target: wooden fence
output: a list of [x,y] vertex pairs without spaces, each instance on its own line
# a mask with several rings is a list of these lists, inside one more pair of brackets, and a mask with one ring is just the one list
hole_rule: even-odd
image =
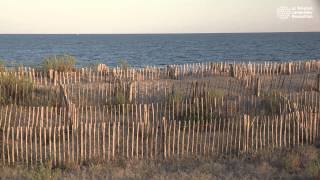
[[4,165],[50,163],[57,165],[72,163],[80,164],[89,161],[110,161],[120,159],[158,159],[162,160],[204,156],[205,157],[221,155],[236,156],[255,153],[261,151],[295,147],[317,143],[319,136],[320,88],[320,60],[274,63],[242,63],[212,62],[196,64],[174,65],[163,67],[129,68],[110,68],[100,71],[88,68],[76,69],[71,72],[57,72],[25,67],[6,69],[0,73],[0,77],[15,77],[19,80],[25,78],[31,81],[32,86],[19,81],[11,83],[10,78],[0,78],[0,162]]
[[8,86],[0,86],[0,97],[7,97],[6,102],[0,98],[0,104],[6,104],[11,103],[19,105],[42,106],[51,106],[64,105],[63,99],[61,94],[65,92],[71,102],[77,106],[88,105],[104,105],[128,103],[147,103],[164,102],[176,97],[182,99],[217,96],[219,91],[223,91],[223,95],[229,95],[246,96],[254,94],[259,90],[259,94],[274,92],[285,94],[302,92],[307,91],[320,91],[318,85],[320,82],[320,76],[315,73],[310,74],[271,76],[260,76],[254,77],[250,76],[243,79],[238,79],[230,77],[213,77],[209,79],[172,80],[162,80],[146,82],[147,81],[106,83],[92,83],[57,85],[34,85],[31,87],[26,87],[13,83]]
[[62,84],[75,84],[101,82],[112,82],[116,80],[137,81],[167,79],[183,79],[189,77],[204,77],[220,75],[221,76],[228,76],[240,78],[248,76],[264,75],[273,76],[315,72],[319,72],[320,68],[320,60],[310,60],[308,61],[276,62],[255,62],[253,63],[217,62],[195,63],[191,64],[160,66],[149,66],[142,68],[119,68],[121,67],[108,68],[104,70],[99,70],[92,68],[78,68],[71,72],[59,72],[51,70],[47,72],[40,68],[24,67],[5,68],[5,70],[0,73],[0,75],[5,75],[9,74],[21,78],[26,78],[39,85],[47,85],[51,84],[55,85]]
[[252,117],[248,115],[226,119],[210,117],[211,118],[200,120],[188,120],[184,121],[161,119],[155,120],[147,123],[140,119],[136,122],[129,118],[124,119],[120,118],[113,121],[93,122],[89,119],[80,122],[76,127],[71,125],[45,126],[7,126],[1,129],[1,161],[3,165],[12,165],[21,163],[29,165],[51,161],[54,165],[70,163],[80,163],[86,161],[108,161],[120,158],[155,159],[171,159],[189,157],[221,155],[236,156],[249,153],[253,153],[263,150],[272,150],[280,148],[288,148],[302,146],[306,144],[314,144],[317,140],[319,133],[319,112],[298,111],[290,113],[274,116],[260,116]]
[[76,126],[80,123],[103,123],[109,121],[115,121],[122,118],[128,118],[136,123],[143,119],[143,123],[157,121],[163,117],[169,121],[174,120],[184,121],[189,120],[202,120],[207,119],[212,115],[215,117],[220,117],[225,119],[232,118],[246,114],[253,117],[258,116],[275,116],[300,111],[309,111],[320,112],[320,92],[308,91],[300,93],[292,93],[280,95],[268,96],[270,95],[257,97],[253,95],[247,96],[227,96],[208,98],[210,97],[191,98],[178,101],[159,102],[142,104],[121,104],[86,106],[77,106],[73,104],[64,106],[20,106],[15,104],[0,106],[0,128],[14,127],[18,126],[37,127],[62,126],[72,125]]

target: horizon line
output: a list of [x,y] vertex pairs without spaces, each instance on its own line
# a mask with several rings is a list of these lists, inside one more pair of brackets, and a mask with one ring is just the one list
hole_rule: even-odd
[[262,32],[264,31],[254,32],[184,32],[173,32],[153,33],[148,32],[142,33],[0,33],[0,35],[164,35],[179,34],[183,35],[184,34],[250,34],[269,33],[319,33],[320,31],[320,30],[318,31],[268,31]]

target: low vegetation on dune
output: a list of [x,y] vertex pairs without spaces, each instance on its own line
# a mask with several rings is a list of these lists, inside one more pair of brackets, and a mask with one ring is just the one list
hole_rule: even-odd
[[[318,119],[320,106],[317,100],[320,98],[320,68],[314,64],[312,69],[305,68],[288,75],[287,71],[278,72],[277,67],[288,67],[285,63],[275,64],[271,75],[267,64],[256,65],[254,71],[247,71],[252,66],[240,64],[232,64],[237,68],[229,68],[224,63],[205,64],[173,65],[166,67],[131,68],[127,61],[120,61],[117,67],[113,68],[103,64],[81,69],[75,67],[75,58],[69,55],[56,55],[45,58],[41,67],[33,67],[17,68],[0,63],[0,165],[0,177],[7,179],[150,179],[257,179],[320,178],[319,133]],[[296,69],[309,66],[307,61],[303,67],[298,63],[292,64]],[[236,74],[233,69],[244,69],[244,74]],[[314,90],[305,90],[311,84]]]
[[0,59],[0,72],[4,72],[5,70],[5,65],[6,65],[4,60]]
[[225,95],[223,90],[217,89],[213,89],[215,90],[210,90],[208,93],[208,97],[211,98],[220,98],[224,96]]
[[76,60],[73,56],[65,54],[61,54],[63,55],[55,55],[49,56],[45,58],[44,59],[42,63],[42,68],[46,71],[50,70],[54,70],[60,72],[68,72],[72,71],[75,67]]
[[315,177],[320,178],[320,158],[319,149],[316,148],[312,146],[308,146],[308,147],[297,149],[299,150],[294,150],[287,153],[282,156],[281,160],[283,168],[290,173],[303,174],[310,177]]
[[32,90],[34,89],[34,85],[32,81],[26,78],[18,78],[18,77],[11,74],[1,74],[0,77],[0,85],[1,89],[0,98],[0,104],[5,104],[14,103],[14,100],[20,98],[26,98],[26,99],[31,97]]
[[118,64],[122,70],[126,71],[126,70],[130,68],[130,63],[129,65],[128,61],[124,60],[120,60],[119,59]]
[[119,159],[108,163],[97,163],[94,161],[88,161],[81,165],[72,164],[54,167],[48,163],[28,168],[24,166],[6,167],[0,167],[0,176],[5,179],[96,179],[185,179],[316,179],[320,178],[320,166],[319,149],[313,146],[307,146],[298,148],[294,150],[285,150],[273,152],[262,152],[255,155],[241,158],[233,157],[229,157],[197,158],[193,158],[170,161],[156,160],[149,161],[147,160],[123,160]]
[[280,95],[276,92],[271,92],[273,93],[267,93],[263,95],[260,104],[260,108],[261,114],[266,115],[271,115],[280,114],[280,109],[281,99]]
[[183,95],[182,93],[178,91],[173,88],[172,93],[171,91],[171,95],[170,93],[168,97],[168,102],[173,103],[173,102],[178,103],[180,103],[183,99]]

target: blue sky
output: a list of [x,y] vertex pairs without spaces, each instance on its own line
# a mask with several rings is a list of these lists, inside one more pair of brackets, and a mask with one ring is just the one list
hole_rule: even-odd
[[[0,0],[0,33],[207,33],[230,32],[275,32],[298,31],[320,31],[320,14],[319,8],[320,4],[315,0],[273,0],[269,1],[255,0],[146,0]],[[306,19],[280,19],[277,15],[277,9],[284,6],[287,7],[312,7],[312,18]]]

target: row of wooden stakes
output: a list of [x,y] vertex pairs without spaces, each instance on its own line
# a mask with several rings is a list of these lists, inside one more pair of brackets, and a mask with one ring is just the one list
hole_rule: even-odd
[[78,106],[83,105],[100,105],[111,104],[134,103],[142,103],[163,102],[177,98],[181,99],[194,98],[209,98],[217,95],[217,92],[221,92],[221,96],[228,95],[246,96],[251,94],[259,96],[264,93],[277,92],[281,92],[284,94],[288,94],[299,91],[315,91],[320,92],[320,75],[315,74],[311,77],[300,77],[294,80],[290,79],[280,78],[266,79],[262,77],[251,77],[241,80],[231,79],[223,81],[213,79],[207,82],[199,81],[187,81],[183,82],[165,81],[156,81],[148,83],[139,81],[131,83],[124,82],[116,83],[100,83],[95,85],[85,84],[79,84],[61,85],[57,86],[51,85],[45,86],[37,85],[32,88],[28,87],[18,87],[17,84],[12,84],[12,87],[0,86],[0,97],[10,97],[9,102],[1,104],[13,103],[18,105],[41,106],[46,105],[50,106],[55,105],[63,105],[63,94],[67,95],[70,101]]
[[126,158],[147,159],[160,159],[164,160],[180,158],[221,155],[230,156],[236,156],[281,148],[288,148],[317,143],[319,136],[319,113],[305,112],[295,112],[289,114],[272,117],[257,118],[246,115],[237,118],[227,119],[215,118],[217,119],[180,121],[173,120],[169,121],[164,118],[161,120],[148,124],[141,122],[120,121],[97,123],[80,123],[78,129],[71,126],[43,127],[31,127],[23,126],[2,128],[0,134],[1,156],[0,154],[2,165],[9,165],[21,164],[33,165],[50,161],[55,165],[71,163],[81,163],[85,161],[108,161]]
[[209,62],[178,65],[158,66],[148,66],[144,68],[125,68],[116,67],[98,71],[93,68],[80,68],[76,69],[72,72],[58,72],[51,69],[47,72],[37,68],[27,67],[22,67],[12,68],[2,71],[0,75],[10,74],[20,78],[26,77],[36,84],[41,84],[43,85],[52,84],[56,85],[60,83],[63,84],[86,83],[101,82],[108,82],[116,80],[127,80],[132,81],[168,79],[181,79],[185,77],[200,77],[216,75],[221,75],[235,77],[239,77],[237,78],[253,75],[277,75],[316,72],[318,72],[320,68],[320,60],[310,60],[306,61],[276,62],[239,63],[233,62]]
[[[185,120],[194,119],[201,120],[211,117],[232,117],[244,114],[248,114],[257,116],[262,115],[266,115],[271,116],[296,111],[309,111],[320,112],[320,93],[312,91],[307,92],[293,93],[271,97],[271,99],[279,99],[270,107],[270,104],[265,107],[266,100],[262,97],[258,97],[253,95],[249,96],[235,96],[231,99],[223,96],[218,98],[191,98],[180,101],[162,102],[139,104],[125,104],[94,106],[77,106],[72,103],[66,106],[22,106],[13,104],[0,106],[0,128],[13,127],[19,126],[36,127],[63,126],[82,123],[87,123],[87,119],[91,123],[96,123],[128,118],[137,123],[141,120],[145,123],[149,122],[158,121],[162,116],[169,120]],[[267,114],[261,114],[261,111],[271,110],[269,108],[273,108],[274,112],[267,112]]]

